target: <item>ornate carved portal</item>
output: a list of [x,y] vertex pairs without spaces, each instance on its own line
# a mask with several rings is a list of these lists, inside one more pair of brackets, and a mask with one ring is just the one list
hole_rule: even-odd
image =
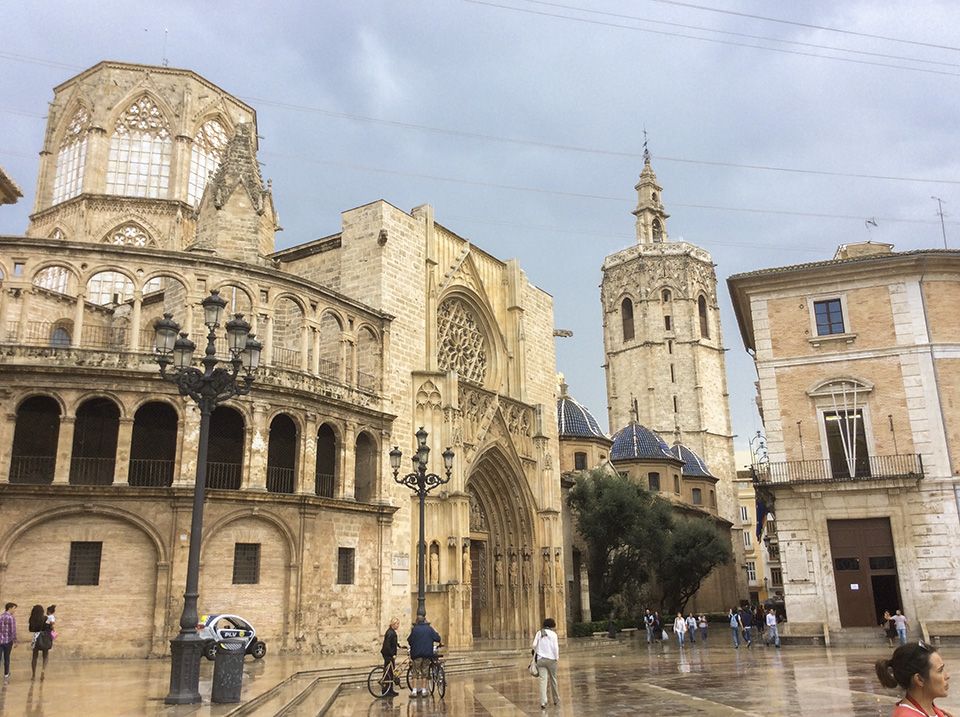
[[495,448],[485,452],[475,464],[467,481],[467,491],[470,497],[470,544],[472,616],[474,638],[512,638],[526,636],[536,628],[539,616],[537,591],[533,587],[539,580],[530,557],[535,549],[533,524],[536,517],[532,500],[524,490],[525,477],[515,471],[501,452]]

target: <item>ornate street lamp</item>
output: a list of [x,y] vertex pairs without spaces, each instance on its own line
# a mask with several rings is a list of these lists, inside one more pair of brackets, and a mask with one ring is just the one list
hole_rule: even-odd
[[208,332],[205,354],[201,360],[202,369],[192,365],[195,346],[169,313],[155,322],[155,346],[161,377],[177,386],[181,395],[193,398],[200,410],[201,418],[184,604],[180,620],[180,633],[171,643],[171,669],[170,690],[164,701],[169,704],[188,704],[201,702],[198,686],[203,642],[197,633],[198,609],[199,558],[204,504],[210,421],[214,409],[220,404],[236,396],[248,394],[254,381],[254,373],[259,365],[261,346],[250,332],[250,325],[238,313],[224,325],[230,357],[222,367],[216,355],[217,329],[227,302],[214,290],[201,303]]
[[442,453],[445,475],[426,473],[430,450],[427,444],[428,432],[421,426],[416,434],[418,445],[416,453],[412,458],[412,472],[403,476],[399,476],[402,454],[401,450],[395,446],[389,453],[391,465],[395,481],[410,488],[419,499],[419,535],[417,559],[418,563],[418,600],[417,617],[425,617],[425,526],[424,522],[425,508],[425,498],[430,491],[450,481],[455,452],[448,446]]

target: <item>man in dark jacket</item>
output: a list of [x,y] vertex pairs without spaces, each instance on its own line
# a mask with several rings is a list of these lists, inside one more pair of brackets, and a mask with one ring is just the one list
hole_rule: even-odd
[[752,647],[752,626],[753,622],[750,607],[741,607],[739,613],[740,623],[742,630],[744,639],[748,647]]
[[389,684],[390,688],[386,695],[391,697],[399,695],[394,686],[400,684],[399,679],[396,674],[395,660],[398,650],[398,636],[396,631],[399,626],[400,622],[399,618],[394,617],[391,621],[387,631],[385,631],[381,652],[384,662],[384,682]]
[[422,616],[417,616],[416,622],[412,629],[407,641],[410,647],[411,669],[413,673],[411,692],[411,697],[428,696],[427,683],[430,661],[434,654],[434,643],[442,643],[441,637]]

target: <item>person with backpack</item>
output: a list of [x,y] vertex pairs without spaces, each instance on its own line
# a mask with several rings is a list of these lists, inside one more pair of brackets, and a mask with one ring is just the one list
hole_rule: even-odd
[[738,649],[740,644],[740,622],[738,613],[735,608],[731,608],[728,614],[729,625],[731,629],[733,638],[733,642],[735,649]]

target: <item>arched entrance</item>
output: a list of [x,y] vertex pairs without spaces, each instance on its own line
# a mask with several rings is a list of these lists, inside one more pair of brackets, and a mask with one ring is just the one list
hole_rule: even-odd
[[472,629],[474,638],[513,638],[531,634],[537,625],[538,581],[536,556],[539,552],[534,528],[535,514],[534,502],[528,491],[524,474],[511,463],[499,448],[490,448],[475,462],[466,484],[470,502],[470,520],[469,573],[471,589]]

